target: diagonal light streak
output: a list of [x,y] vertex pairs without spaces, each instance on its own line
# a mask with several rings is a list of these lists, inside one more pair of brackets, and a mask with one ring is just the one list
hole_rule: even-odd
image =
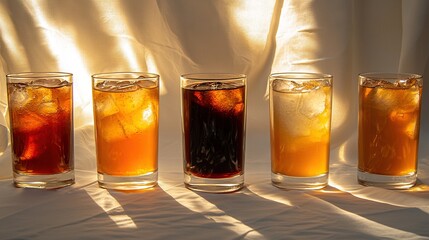
[[89,186],[84,189],[87,193],[98,206],[103,210],[104,210],[111,220],[120,228],[127,228],[136,229],[137,227],[135,223],[132,218],[127,215],[124,210],[120,203],[105,189],[99,188],[97,184],[92,184],[94,185]]
[[[23,69],[29,69],[30,64],[25,52],[24,47],[23,47],[16,30],[17,26],[16,25],[14,29],[14,24],[7,9],[5,9],[5,4],[0,4],[0,31],[2,43],[0,47],[1,51],[6,51],[4,55],[9,55],[10,59],[9,65],[14,66],[18,66]],[[7,97],[2,95],[2,100]]]
[[50,12],[43,9],[45,3],[38,1],[31,0],[25,2],[26,7],[28,12],[31,13],[38,28],[41,29],[39,33],[40,37],[46,42],[46,47],[53,56],[55,56],[59,70],[73,73],[73,84],[74,94],[73,98],[75,109],[75,126],[80,126],[90,122],[92,122],[92,100],[91,87],[88,81],[89,71],[86,66],[84,57],[80,54],[80,50],[75,41],[74,37],[62,26],[58,26],[53,19],[46,16],[45,12]]
[[[95,3],[101,11],[100,12],[103,16],[104,22],[103,26],[106,32],[115,36],[118,45],[124,57],[123,59],[128,62],[128,68],[132,71],[145,71],[153,73],[159,73],[153,56],[149,50],[143,46],[144,50],[144,62],[139,61],[138,50],[134,45],[137,41],[132,30],[127,23],[126,18],[127,16],[121,11],[122,7],[121,2],[110,2],[96,1]],[[161,76],[160,78],[160,94],[163,95],[167,93]]]
[[292,193],[295,199],[297,197],[308,202],[305,206],[311,206],[306,208],[300,206],[300,211],[310,212],[308,215],[320,214],[326,216],[332,216],[334,213],[340,216],[344,216],[347,220],[348,224],[355,226],[361,231],[373,236],[386,238],[399,239],[420,239],[423,237],[411,232],[404,231],[387,226],[345,210],[332,204],[310,195],[299,191],[279,191],[277,188],[269,189],[265,186],[261,187],[257,185],[252,185],[247,187],[251,192],[263,198],[290,206],[296,205],[288,199],[289,195]]
[[349,193],[358,198],[391,205],[396,206],[410,208],[417,208],[424,212],[429,213],[429,200],[422,198],[417,197],[407,194],[405,190],[404,192],[399,191],[395,191],[374,187],[365,187],[361,186],[358,188],[348,188],[343,186],[337,182],[331,179],[330,181],[330,185],[342,191]]
[[183,187],[174,187],[162,181],[157,182],[161,188],[168,194],[175,199],[178,203],[192,211],[201,214],[206,218],[223,225],[229,230],[241,236],[245,236],[247,238],[251,238],[260,239],[264,237],[257,231],[235,218],[227,215],[224,211],[220,210],[217,206],[213,204],[201,197],[197,194]]

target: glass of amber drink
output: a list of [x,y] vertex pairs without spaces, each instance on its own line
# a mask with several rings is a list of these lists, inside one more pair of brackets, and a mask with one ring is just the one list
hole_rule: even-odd
[[415,184],[417,177],[417,167],[419,136],[420,110],[422,90],[422,76],[415,74],[389,73],[366,73],[359,75],[359,128],[358,147],[359,151],[358,172],[358,182],[363,185],[370,186],[376,186],[391,189],[406,189],[411,187]]
[[9,108],[10,128],[14,183],[16,187],[53,189],[74,184],[73,129],[72,74],[59,72],[29,72],[27,73],[16,73],[7,75],[8,108]]
[[275,73],[270,75],[269,80],[271,159],[272,172],[271,177],[273,185],[280,188],[291,189],[319,189],[327,186],[329,163],[332,86],[332,75],[313,73]]
[[102,73],[93,75],[93,97],[97,161],[98,181],[100,187],[111,189],[128,190],[149,188],[156,185],[158,176],[158,118],[159,96],[159,76],[156,74],[136,72],[117,72],[115,73]]
[[245,128],[246,112],[245,104],[246,84],[246,76],[242,74],[186,74],[181,76],[183,151],[184,181],[187,188],[198,191],[220,193],[237,191],[243,187],[244,181]]

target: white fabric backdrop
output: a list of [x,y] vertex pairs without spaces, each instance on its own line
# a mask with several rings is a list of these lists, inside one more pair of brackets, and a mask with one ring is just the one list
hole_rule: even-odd
[[[418,186],[410,191],[391,191],[360,186],[356,183],[357,141],[357,73],[373,71],[410,72],[429,76],[429,1],[423,0],[286,0],[282,1],[236,0],[161,0],[155,1],[117,0],[0,0],[0,88],[1,112],[6,113],[5,73],[26,71],[64,71],[74,73],[75,141],[77,184],[70,188],[45,192],[12,188],[11,179],[10,149],[6,147],[7,128],[0,128],[0,149],[7,149],[0,159],[0,212],[0,236],[7,238],[55,238],[59,233],[69,238],[78,236],[87,238],[126,237],[168,238],[181,235],[191,238],[216,237],[231,239],[246,237],[278,239],[286,236],[310,238],[429,238],[429,151],[427,147],[429,143],[429,88],[424,87],[422,112]],[[160,186],[153,191],[129,194],[98,189],[95,180],[95,157],[92,127],[91,74],[105,71],[147,71],[161,74],[160,137],[159,154]],[[228,195],[197,194],[183,188],[181,171],[182,167],[179,88],[179,75],[192,72],[232,72],[248,74],[246,177],[247,188],[240,192]],[[328,73],[334,76],[334,103],[332,134],[330,187],[322,192],[281,191],[270,185],[268,102],[265,97],[268,74],[281,71],[307,71]],[[0,115],[0,124],[6,125]],[[203,231],[205,235],[194,234]]]

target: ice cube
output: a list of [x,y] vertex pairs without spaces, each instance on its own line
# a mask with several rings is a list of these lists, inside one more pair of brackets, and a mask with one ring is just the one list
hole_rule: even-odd
[[302,83],[300,88],[295,90],[299,90],[301,92],[310,92],[315,91],[321,88],[322,86],[322,82],[314,81],[307,81]]
[[275,115],[274,117],[283,128],[286,129],[287,133],[293,136],[311,136],[317,141],[324,137],[329,130],[329,123],[330,111],[325,110],[328,100],[329,102],[329,92],[328,88],[302,86],[311,89],[318,89],[312,91],[300,93],[292,92],[273,92],[272,98]]
[[135,81],[118,81],[120,82],[116,82],[115,90],[117,90],[123,92],[128,92],[135,91],[139,88],[135,83]]
[[45,115],[57,113],[59,109],[59,107],[56,102],[42,102],[38,107],[38,112],[41,114]]
[[35,109],[40,110],[42,114],[47,113],[53,113],[57,111],[57,105],[58,99],[54,99],[52,93],[53,90],[48,88],[24,84],[15,84],[10,87],[11,92],[10,96],[11,104],[16,108],[22,109],[25,108],[31,108]]
[[46,87],[51,88],[64,86],[69,84],[70,83],[62,79],[47,78],[49,79],[39,79],[33,80],[30,84],[31,86],[36,87]]
[[66,86],[62,87],[56,88],[53,90],[53,93],[52,98],[56,100],[57,103],[58,101],[59,107],[60,109],[64,111],[70,111],[70,110],[72,107],[72,97],[71,86]]
[[309,119],[299,114],[298,110],[298,106],[300,105],[302,94],[294,93],[284,93],[274,92],[272,98],[273,96],[273,102],[274,120],[280,125],[280,129],[284,129],[288,135],[297,136],[306,136],[310,135],[309,125],[310,123]]
[[[134,83],[134,81],[122,81],[120,82],[110,83],[102,85],[106,90],[106,85],[109,89],[109,91],[113,101],[117,107],[122,113],[127,114],[135,111],[141,108],[143,103],[152,99],[156,99],[155,95],[157,92],[152,89],[148,89],[142,86],[146,86],[149,84],[141,83],[142,85]],[[155,86],[153,82],[151,86]]]
[[[240,114],[244,109],[244,102],[242,92],[242,88],[236,88],[236,85],[215,82],[213,83],[203,83],[190,86],[190,88],[194,89],[199,91],[193,91],[193,101],[202,106],[213,109],[214,111],[226,113]],[[201,91],[203,90],[210,90],[208,91]],[[216,91],[209,91],[214,90]]]
[[24,106],[31,101],[30,97],[25,87],[27,85],[19,84],[15,84],[11,86],[10,85],[9,89],[11,93],[9,97],[10,97],[11,104],[15,107],[20,108],[24,107]]
[[276,80],[272,82],[272,86],[271,86],[274,91],[280,92],[284,92],[299,91],[302,87],[302,85],[294,81],[288,81]]
[[403,100],[402,108],[404,109],[415,110],[418,106],[421,97],[418,89],[412,89],[408,90],[407,90],[406,94],[403,97],[402,102]]
[[275,108],[280,114],[292,112],[296,112],[300,103],[302,95],[298,93],[287,93],[273,92],[272,94],[273,101],[272,99]]
[[125,139],[127,138],[123,124],[119,121],[118,115],[110,115],[102,119],[99,123],[101,125],[97,126],[97,128],[100,133],[101,137],[107,142],[117,141],[120,140]]
[[95,102],[94,100],[97,115],[102,119],[109,116],[113,115],[119,112],[120,111],[113,98],[111,94],[109,93],[101,92],[103,93],[95,93]]
[[[138,132],[142,132],[144,131],[151,126],[157,121],[157,111],[154,105],[149,102],[145,105],[145,106],[129,114],[125,115],[124,114],[120,121],[123,121],[125,125],[126,134],[134,134]],[[132,127],[127,127],[130,126]]]
[[[205,102],[209,105],[215,110],[219,112],[223,112],[226,113],[231,111],[235,112],[234,109],[236,110],[243,109],[244,105],[242,95],[239,89],[236,89],[232,90],[225,90],[211,91],[207,92],[206,96],[209,100]],[[234,108],[238,106],[236,105],[241,105],[236,109]]]
[[415,79],[402,79],[394,82],[390,82],[381,80],[368,80],[364,82],[364,86],[374,88],[370,93],[371,100],[374,101],[378,108],[391,108],[393,107],[410,108],[410,107],[415,109],[415,107],[420,99],[420,89],[419,82]]
[[319,115],[325,111],[326,105],[327,96],[323,88],[316,88],[310,85],[311,89],[316,89],[301,94],[302,96],[300,103],[299,110],[300,113],[308,118],[313,119],[314,117]]
[[196,84],[191,86],[191,88],[198,90],[215,90],[224,89],[225,87],[230,85],[226,85],[220,82],[206,82],[204,83]]
[[415,89],[401,89],[379,88],[375,88],[370,95],[371,99],[370,100],[374,102],[376,108],[385,111],[391,111],[395,110],[405,112],[415,111],[418,106],[420,99],[420,94],[418,89],[414,90]]
[[[141,108],[144,102],[149,100],[146,93],[145,94],[145,89],[140,89],[136,91],[126,92],[118,92],[111,94],[114,99],[115,104],[120,108],[121,113],[126,114],[136,111]],[[133,86],[136,87],[138,86]]]
[[219,82],[212,82],[208,84],[208,86],[210,90],[214,90],[221,89],[223,84]]
[[403,79],[396,81],[394,84],[395,87],[406,88],[410,88],[417,85],[418,83],[416,79]]
[[393,88],[393,84],[387,81],[379,80],[367,79],[363,81],[361,85],[365,87],[369,87],[372,88],[382,86],[386,86],[384,87],[392,86]]
[[48,124],[47,120],[41,116],[35,113],[29,111],[24,114],[19,116],[19,118],[14,118],[13,121],[12,127],[15,128],[19,129],[21,131],[29,132],[37,130],[44,126]]
[[287,130],[287,134],[295,137],[298,136],[310,136],[311,134],[311,121],[307,118],[299,114],[292,114],[288,116],[287,117],[287,118],[282,121],[283,128]]
[[31,101],[32,104],[37,105],[43,103],[53,102],[57,100],[55,98],[54,100],[52,93],[52,89],[44,87],[33,87],[33,86],[27,90],[30,97]]
[[148,81],[148,80],[146,81],[138,81],[137,84],[140,88],[154,88],[156,87],[156,83],[152,81]]
[[374,107],[381,110],[386,110],[391,108],[397,104],[396,94],[395,94],[394,90],[390,89],[380,88],[376,88],[367,96],[370,98],[371,102],[374,102]]
[[107,91],[112,90],[116,88],[116,83],[112,81],[104,81],[102,82],[98,82],[95,86],[94,88],[97,90],[103,91]]
[[102,129],[103,138],[108,142],[115,141],[131,137],[136,134],[142,133],[151,127],[155,130],[154,125],[157,118],[155,106],[149,103],[145,108],[136,111],[128,114],[123,114],[120,112],[114,115],[108,116],[101,120],[102,126],[100,129]]

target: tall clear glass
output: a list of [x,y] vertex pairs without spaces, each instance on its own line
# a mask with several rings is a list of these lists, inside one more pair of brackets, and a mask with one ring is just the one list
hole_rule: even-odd
[[272,173],[271,177],[273,185],[280,188],[291,189],[319,189],[327,186],[329,167],[330,143],[331,109],[332,93],[332,76],[327,74],[311,73],[275,73],[270,75],[269,80],[270,114],[271,158]]
[[93,97],[97,161],[98,181],[100,187],[111,189],[128,190],[149,188],[157,185],[158,173],[158,133],[159,91],[159,76],[155,74],[138,72],[115,72],[113,73],[101,73],[93,75]]
[[393,73],[365,73],[359,75],[359,130],[358,145],[359,151],[358,174],[358,182],[363,185],[381,187],[391,189],[406,189],[411,187],[415,184],[417,177],[417,166],[419,137],[420,111],[423,81],[422,76],[415,74]]
[[184,181],[187,188],[198,191],[211,192],[232,192],[243,188],[244,180],[245,139],[246,111],[246,76],[242,74],[203,74],[186,74],[181,76],[182,124],[183,138],[183,151]]
[[43,188],[47,189],[64,187],[73,184],[75,180],[74,172],[73,113],[73,103],[72,74],[59,72],[26,72],[9,74],[6,76],[7,80],[8,103],[10,123],[10,129],[14,183],[16,187],[35,188]]

